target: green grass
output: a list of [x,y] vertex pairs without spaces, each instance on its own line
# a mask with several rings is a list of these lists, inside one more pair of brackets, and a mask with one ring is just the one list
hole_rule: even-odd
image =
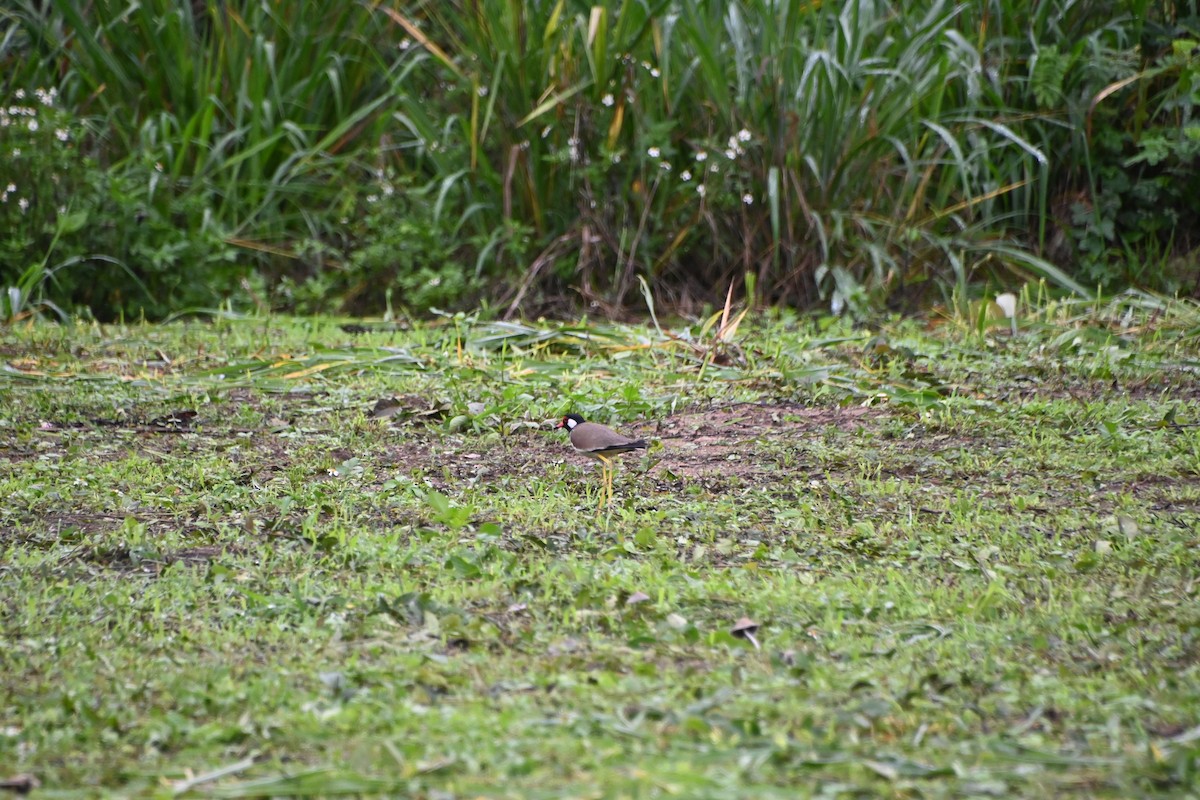
[[[496,324],[461,316],[399,332],[347,333],[332,320],[254,319],[123,327],[27,325],[0,331],[0,704],[0,779],[27,772],[43,784],[38,796],[203,794],[221,797],[375,795],[420,797],[1194,796],[1200,753],[1198,530],[1200,526],[1200,318],[1191,306],[1148,312],[1126,302],[1053,307],[1025,319],[1017,338],[954,320],[932,331],[908,322],[869,332],[784,316],[746,321],[728,358],[714,359],[704,339],[685,345],[651,328]],[[626,457],[617,475],[615,506],[597,516],[598,470],[573,454],[549,422],[569,410],[660,441],[644,457]],[[729,632],[744,615],[761,624],[754,644]],[[185,425],[164,417],[195,410]]]

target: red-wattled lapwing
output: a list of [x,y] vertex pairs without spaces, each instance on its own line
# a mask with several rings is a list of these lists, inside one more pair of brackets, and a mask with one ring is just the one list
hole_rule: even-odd
[[570,442],[576,451],[600,461],[602,465],[605,495],[602,501],[611,502],[612,496],[613,466],[613,458],[622,453],[648,447],[644,439],[634,439],[621,435],[611,428],[597,423],[587,422],[577,414],[568,414],[561,420],[556,429],[566,428],[569,432]]

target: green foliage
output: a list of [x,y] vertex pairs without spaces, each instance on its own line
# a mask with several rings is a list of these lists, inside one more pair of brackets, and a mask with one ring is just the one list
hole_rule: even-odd
[[[982,54],[960,31],[964,9],[935,1],[901,15],[883,0],[834,6],[798,2],[723,4],[694,1],[650,5],[628,2],[577,9],[566,4],[450,4],[422,11],[442,57],[427,60],[444,89],[438,97],[456,125],[445,128],[440,152],[469,154],[470,166],[512,214],[525,216],[550,244],[539,257],[559,264],[555,274],[580,283],[589,298],[622,305],[640,272],[672,292],[705,292],[749,271],[767,299],[808,303],[818,295],[837,308],[867,311],[930,281],[951,285],[971,278],[978,264],[1016,265],[996,215],[1003,195],[1042,174],[1046,156],[1004,123],[1003,92],[986,93]],[[424,96],[412,94],[406,107],[414,120],[423,114]],[[1063,275],[1027,259],[1021,266],[1057,280]],[[994,164],[1007,158],[1016,170],[998,182]]]
[[69,68],[62,93],[76,102],[94,94],[96,104],[109,116],[113,152],[148,157],[159,164],[170,181],[213,194],[213,215],[234,230],[266,225],[261,235],[274,232],[292,214],[305,215],[294,203],[319,188],[322,168],[362,137],[380,130],[376,122],[384,97],[381,92],[393,64],[382,63],[376,46],[383,34],[378,16],[359,4],[343,4],[335,8],[312,2],[290,3],[196,4],[163,0],[142,3],[102,2],[83,6],[70,0],[53,0],[46,18],[29,9],[30,22],[39,23],[40,48]]
[[1059,107],[1063,100],[1063,89],[1070,61],[1067,55],[1060,52],[1057,44],[1048,44],[1037,49],[1030,60],[1029,88],[1038,107],[1044,110],[1048,110]]
[[1110,124],[1099,130],[1092,147],[1094,193],[1090,207],[1076,209],[1074,235],[1084,256],[1080,261],[1080,277],[1108,288],[1134,283],[1162,285],[1169,290],[1196,290],[1196,275],[1147,275],[1145,269],[1164,269],[1161,260],[1149,258],[1169,250],[1174,238],[1194,244],[1200,233],[1200,194],[1195,189],[1195,178],[1200,165],[1200,61],[1195,54],[1200,45],[1196,39],[1174,39],[1169,52],[1163,54],[1126,89],[1115,91],[1105,112]]
[[[1013,103],[1032,100],[1039,113],[1022,122],[1022,131],[1052,158],[1045,178],[1014,198],[1013,217],[1025,220],[1050,258],[1070,271],[1080,283],[1112,291],[1126,285],[1153,286],[1165,291],[1196,291],[1194,268],[1198,236],[1196,194],[1189,187],[1196,163],[1196,150],[1189,142],[1197,96],[1195,45],[1200,33],[1194,12],[1189,17],[1185,8],[1134,0],[1116,0],[1104,14],[1094,7],[1067,2],[1043,3],[1030,17],[999,2],[992,2],[990,52],[994,62],[1001,64]],[[1013,56],[1030,48],[1025,75],[1020,74],[1021,59]],[[1193,268],[1170,270],[1172,256]]]
[[[320,3],[195,4],[165,0],[130,5],[118,2],[81,4],[65,0],[44,3],[22,0],[15,15],[25,34],[23,55],[46,64],[46,77],[63,75],[55,85],[69,107],[93,109],[104,136],[93,140],[106,211],[94,224],[112,227],[110,252],[144,281],[145,292],[130,284],[87,283],[86,290],[66,295],[106,313],[139,308],[152,317],[228,294],[249,266],[278,273],[295,240],[333,236],[338,222],[320,209],[335,196],[356,151],[379,140],[388,80],[400,57],[383,60],[384,20],[365,5],[344,4],[335,9]],[[235,263],[233,245],[243,248]]]
[[87,201],[80,197],[81,179],[88,167],[71,141],[83,137],[82,127],[73,125],[66,112],[56,106],[56,91],[39,89],[32,93],[20,88],[12,93],[13,105],[0,107],[0,157],[6,165],[0,176],[0,286],[5,290],[0,317],[7,322],[34,310],[46,301],[48,283],[66,278],[55,274],[71,264],[69,258],[53,264],[61,237],[75,234],[88,223]]
[[[18,104],[0,109],[0,151],[7,156],[0,187],[0,285],[18,288],[23,302],[53,301],[69,308],[93,308],[99,313],[161,316],[183,307],[212,304],[233,290],[242,271],[233,261],[234,252],[210,218],[205,198],[171,191],[159,163],[130,162],[113,169],[104,169],[92,154],[99,138],[92,126],[63,107],[55,89],[14,90]],[[9,315],[21,310],[10,291]]]
[[[857,316],[951,297],[985,279],[1005,284],[1040,276],[1075,294],[1132,281],[1173,287],[1162,270],[1130,267],[1187,253],[1196,245],[1195,194],[1186,188],[1196,160],[1194,32],[1185,16],[1142,0],[1112,0],[1104,14],[1069,0],[1039,3],[860,0],[839,4],[784,0],[611,0],[585,5],[558,0],[393,4],[122,2],[20,1],[2,12],[9,25],[0,45],[6,85],[55,85],[75,117],[97,120],[88,153],[100,167],[91,191],[121,213],[93,222],[123,229],[107,251],[146,287],[82,284],[89,291],[54,295],[77,304],[158,314],[178,303],[202,303],[234,293],[248,270],[272,296],[304,308],[382,309],[389,293],[406,308],[467,304],[484,295],[507,303],[574,296],[609,311],[637,301],[637,277],[647,278],[663,302],[718,301],[731,280],[747,280],[760,300],[827,306]],[[420,199],[365,202],[378,175]]]
[[342,224],[336,241],[313,239],[297,248],[308,269],[290,271],[299,278],[289,278],[275,295],[277,303],[308,312],[337,310],[344,313],[363,314],[386,308],[422,312],[434,307],[459,307],[475,304],[481,297],[487,280],[494,275],[493,263],[523,258],[527,234],[516,225],[489,234],[475,232],[467,215],[454,220],[447,211],[446,193],[435,184],[414,187],[408,178],[377,171],[362,175],[344,194]]
[[339,292],[351,310],[363,311],[379,305],[379,295],[387,293],[399,307],[422,311],[434,306],[471,304],[481,286],[480,280],[455,256],[465,249],[458,242],[457,232],[448,225],[442,225],[434,212],[430,189],[419,191],[384,180],[376,192],[361,198],[361,224],[354,226],[355,240],[348,254],[346,291]]

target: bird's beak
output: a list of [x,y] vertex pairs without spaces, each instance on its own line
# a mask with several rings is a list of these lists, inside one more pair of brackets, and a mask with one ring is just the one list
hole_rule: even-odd
[[565,427],[565,422],[560,420],[558,424],[555,427],[555,429],[561,429]]

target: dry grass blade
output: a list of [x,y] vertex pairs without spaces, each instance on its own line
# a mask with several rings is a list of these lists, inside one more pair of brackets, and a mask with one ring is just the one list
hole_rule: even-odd
[[401,14],[390,7],[382,6],[377,1],[372,7],[377,10],[381,10],[408,33],[418,43],[461,79],[466,80],[467,77],[449,55],[426,35],[421,29]]

